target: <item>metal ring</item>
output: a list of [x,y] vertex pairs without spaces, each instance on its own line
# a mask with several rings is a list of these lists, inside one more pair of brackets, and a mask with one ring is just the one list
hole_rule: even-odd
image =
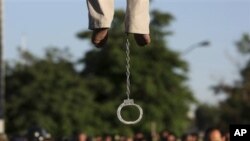
[[[139,105],[135,104],[133,99],[126,99],[128,100],[124,100],[124,102],[118,107],[117,112],[117,116],[120,121],[125,124],[135,124],[139,122],[142,118],[143,114],[143,110],[142,109]],[[122,118],[121,113],[121,109],[126,106],[133,106],[137,107],[140,113],[139,118],[134,121],[127,121]]]

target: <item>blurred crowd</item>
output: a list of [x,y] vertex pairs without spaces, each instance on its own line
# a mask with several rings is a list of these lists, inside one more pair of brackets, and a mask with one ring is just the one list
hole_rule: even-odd
[[76,133],[70,137],[53,138],[53,137],[44,130],[38,130],[30,132],[25,136],[17,136],[9,137],[9,141],[230,141],[228,132],[223,132],[218,128],[210,128],[203,132],[194,132],[186,133],[180,136],[178,136],[174,133],[170,131],[166,130],[162,131],[161,133],[157,133],[145,134],[141,132],[138,132],[133,135],[135,136],[129,136],[131,137],[126,136],[116,135],[111,135],[107,134],[93,137],[89,136],[85,133],[81,132]]

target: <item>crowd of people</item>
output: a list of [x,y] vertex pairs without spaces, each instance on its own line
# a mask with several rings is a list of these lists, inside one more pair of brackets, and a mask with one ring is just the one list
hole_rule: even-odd
[[162,131],[161,133],[157,133],[145,134],[141,132],[138,132],[134,134],[134,136],[127,137],[129,136],[113,135],[107,134],[93,137],[89,136],[85,133],[81,132],[75,133],[73,136],[69,137],[54,138],[42,130],[31,132],[24,137],[18,138],[15,137],[9,138],[9,141],[230,141],[228,132],[223,132],[218,128],[210,128],[203,132],[192,132],[184,134],[180,136],[178,136],[174,133],[170,131],[166,130]]
[[174,133],[167,130],[165,130],[162,132],[158,134],[146,135],[141,132],[135,133],[136,134],[132,137],[121,136],[115,135],[113,136],[109,135],[92,137],[87,136],[87,134],[83,133],[79,133],[73,141],[230,141],[228,132],[223,132],[218,128],[210,128],[203,132],[200,133],[196,132],[188,133],[181,135],[183,136],[178,136]]

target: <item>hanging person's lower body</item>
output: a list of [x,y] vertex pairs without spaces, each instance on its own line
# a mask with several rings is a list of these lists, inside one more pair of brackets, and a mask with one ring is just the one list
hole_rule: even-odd
[[[87,2],[89,13],[89,29],[93,30],[92,39],[92,43],[97,47],[101,47],[105,45],[107,41],[108,37],[108,30],[111,26],[112,20],[113,20],[114,10],[114,0],[87,0]],[[134,37],[138,45],[143,46],[144,46],[150,43],[149,26],[150,19],[149,14],[149,0],[127,0],[127,5],[125,21],[125,32],[134,34]]]

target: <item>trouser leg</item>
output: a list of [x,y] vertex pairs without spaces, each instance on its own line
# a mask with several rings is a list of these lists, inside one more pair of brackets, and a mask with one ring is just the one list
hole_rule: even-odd
[[125,22],[125,26],[126,32],[131,33],[148,34],[149,34],[149,24],[150,20],[149,11],[149,0],[127,0],[127,6]]
[[88,11],[89,15],[89,29],[94,30],[92,29],[103,28],[110,28],[114,13],[114,0],[87,0]]

